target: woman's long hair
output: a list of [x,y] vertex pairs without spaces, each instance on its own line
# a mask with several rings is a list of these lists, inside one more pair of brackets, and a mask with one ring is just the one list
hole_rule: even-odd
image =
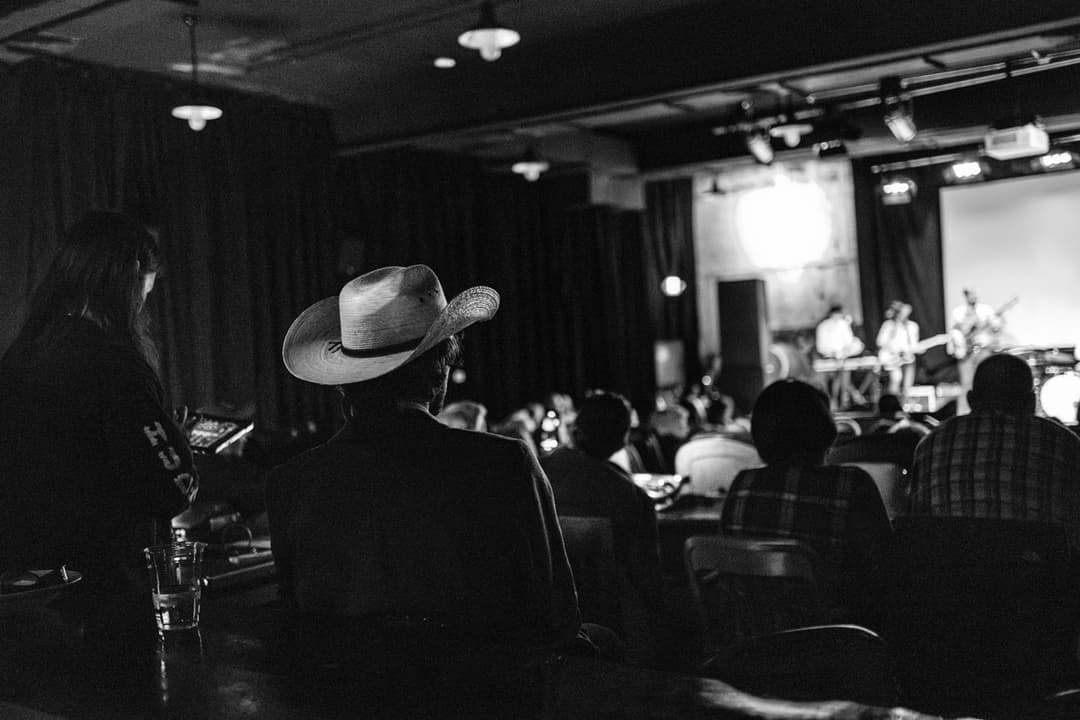
[[131,347],[141,354],[153,368],[157,369],[157,353],[149,333],[147,314],[143,310],[143,285],[145,276],[158,270],[161,263],[157,241],[141,223],[123,214],[107,211],[94,211],[86,214],[71,227],[36,291],[21,336],[30,339],[40,338],[56,322],[67,316],[83,317],[97,324],[112,341]]

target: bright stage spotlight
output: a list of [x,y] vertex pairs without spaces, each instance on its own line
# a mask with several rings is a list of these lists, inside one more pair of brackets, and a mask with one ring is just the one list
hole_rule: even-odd
[[895,176],[884,178],[879,186],[880,199],[884,205],[901,205],[910,204],[917,193],[917,187],[915,182],[909,178],[902,176]]
[[775,154],[771,143],[769,134],[762,129],[748,131],[745,136],[745,141],[747,149],[757,162],[763,165],[770,165],[773,161]]
[[947,167],[944,172],[945,178],[948,182],[968,182],[980,179],[984,176],[985,172],[981,161],[971,159],[958,161]]

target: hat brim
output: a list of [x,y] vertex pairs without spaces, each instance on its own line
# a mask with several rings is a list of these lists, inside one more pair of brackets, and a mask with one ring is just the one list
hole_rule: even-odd
[[491,287],[477,286],[465,290],[451,300],[432,324],[419,344],[413,349],[386,355],[359,358],[347,355],[340,350],[341,334],[338,297],[334,296],[315,303],[300,314],[290,326],[283,343],[283,361],[287,370],[298,379],[322,385],[339,385],[365,381],[387,374],[422,354],[440,342],[476,323],[492,319],[499,307],[499,294]]

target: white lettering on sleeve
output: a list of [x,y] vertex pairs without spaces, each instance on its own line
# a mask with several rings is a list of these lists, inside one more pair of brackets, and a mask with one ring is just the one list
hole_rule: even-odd
[[175,470],[180,466],[181,462],[180,458],[174,449],[170,445],[163,450],[158,452],[158,456],[166,470]]
[[148,439],[152,447],[156,447],[161,442],[165,442],[168,440],[167,433],[160,423],[155,421],[152,425],[143,426],[144,433]]

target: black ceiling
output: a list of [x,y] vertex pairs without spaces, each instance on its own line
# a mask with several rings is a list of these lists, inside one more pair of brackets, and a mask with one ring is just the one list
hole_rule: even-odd
[[[629,144],[644,169],[701,162],[744,152],[740,139],[712,130],[747,114],[803,113],[819,126],[806,144],[849,124],[859,128],[862,153],[898,149],[880,122],[875,90],[882,76],[896,75],[913,91],[923,146],[966,142],[1018,99],[1065,127],[1078,112],[1077,73],[1069,68],[1077,52],[1080,9],[1073,0],[1042,0],[1032,3],[973,0],[776,0],[768,4],[757,0],[504,0],[495,4],[499,17],[521,33],[522,42],[491,64],[457,45],[455,36],[477,20],[478,2],[454,0],[204,0],[199,4],[199,55],[206,83],[325,107],[332,111],[342,147],[358,150],[408,141],[498,155],[513,147],[575,134],[596,135]],[[0,10],[0,60],[13,64],[41,54],[183,78],[170,64],[187,61],[187,35],[181,18],[193,3],[164,0],[8,0]],[[1000,67],[1005,59],[1011,69],[1023,66],[1023,78],[1004,83]],[[430,62],[438,54],[456,58],[457,68],[438,71]]]

